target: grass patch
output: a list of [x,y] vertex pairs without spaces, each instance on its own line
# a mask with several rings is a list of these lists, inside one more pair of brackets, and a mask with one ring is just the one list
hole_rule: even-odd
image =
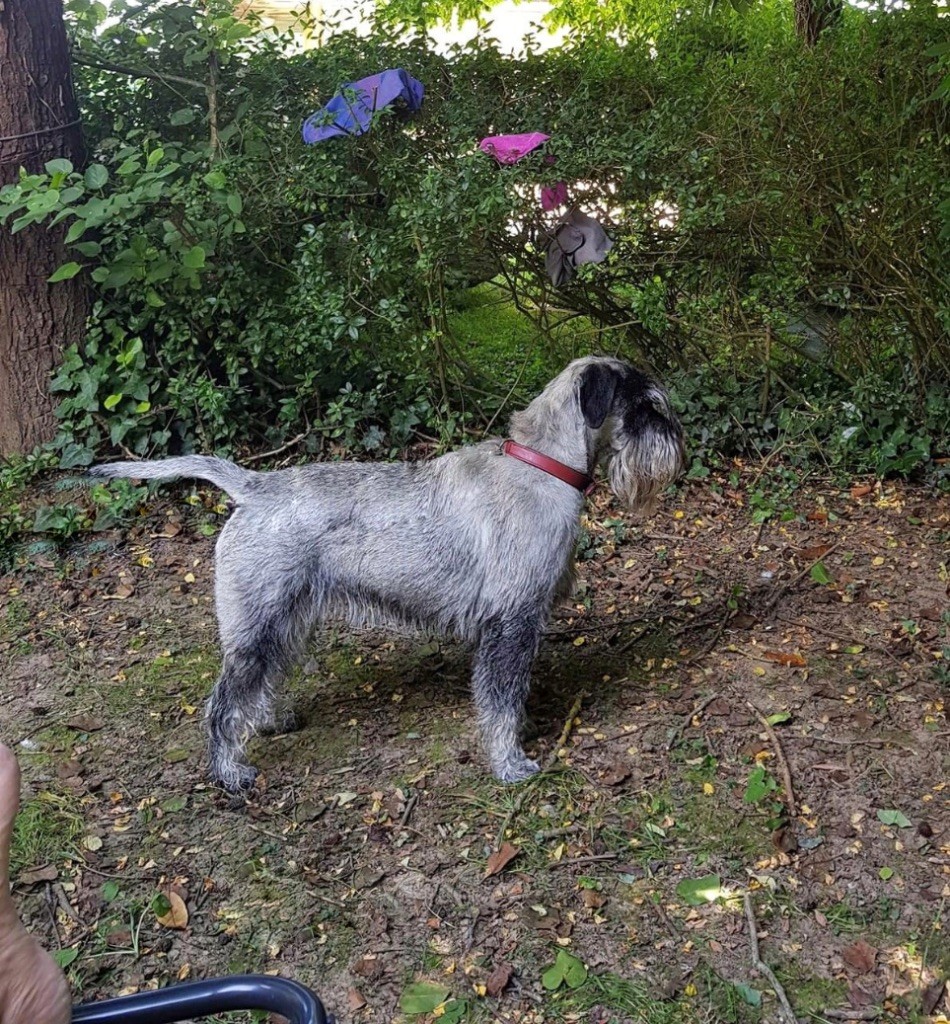
[[20,871],[45,864],[68,857],[78,857],[77,845],[83,833],[83,820],[74,801],[67,797],[49,792],[43,792],[22,806],[14,824],[11,848],[11,876],[15,878]]

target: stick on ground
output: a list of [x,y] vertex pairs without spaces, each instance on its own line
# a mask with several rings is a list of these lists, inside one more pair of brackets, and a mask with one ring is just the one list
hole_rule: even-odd
[[757,930],[751,896],[747,891],[744,895],[744,908],[749,930],[749,936],[753,966],[770,984],[779,1002],[780,1014],[785,1024],[797,1024],[797,1019],[782,986],[769,966],[762,961],[759,952]]
[[500,848],[506,833],[512,822],[520,811],[532,787],[533,781],[548,771],[557,761],[559,751],[566,743],[572,729],[574,721],[581,709],[583,701],[586,697],[587,693],[581,693],[575,700],[565,721],[560,736],[542,767],[539,773],[525,783],[515,802],[502,823],[496,838],[496,849]]
[[761,713],[755,705],[748,701],[746,703],[755,714],[766,731],[773,746],[777,763],[781,772],[786,799],[787,812],[790,819],[796,815],[796,801],[789,766],[779,739],[777,735],[765,716]]

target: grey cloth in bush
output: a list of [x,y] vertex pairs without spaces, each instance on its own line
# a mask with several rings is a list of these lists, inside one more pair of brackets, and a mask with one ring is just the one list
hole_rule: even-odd
[[554,286],[561,286],[575,277],[576,267],[586,263],[600,263],[614,245],[600,224],[593,218],[573,208],[548,233],[550,240],[548,244],[546,259],[546,268]]

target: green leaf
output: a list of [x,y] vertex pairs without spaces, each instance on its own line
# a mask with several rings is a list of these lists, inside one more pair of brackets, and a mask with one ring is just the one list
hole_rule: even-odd
[[196,245],[184,253],[183,258],[183,262],[184,266],[190,269],[202,269],[205,265],[205,251],[201,245]]
[[690,906],[697,906],[713,902],[722,896],[722,882],[718,875],[712,874],[696,879],[685,879],[676,886],[676,894]]
[[61,969],[64,969],[76,960],[80,951],[76,948],[65,948],[53,951],[51,955],[53,959]]
[[541,979],[542,985],[546,990],[551,991],[555,990],[560,986],[564,979],[564,975],[557,963],[543,973]]
[[115,409],[122,400],[124,396],[120,393],[112,393],[103,402],[104,408],[110,411]]
[[87,188],[95,190],[101,189],[108,183],[109,177],[109,173],[106,167],[99,163],[92,163],[86,170],[84,176],[84,181]]
[[408,985],[401,994],[399,1002],[400,1008],[404,1013],[411,1015],[430,1013],[445,1001],[450,993],[449,987],[436,983],[420,982]]
[[790,721],[792,717],[791,712],[781,712],[770,715],[766,719],[769,725],[781,724]]
[[900,828],[906,828],[911,826],[911,823],[903,813],[898,810],[882,810],[877,811],[877,818],[884,824],[890,826],[896,826]]
[[86,223],[82,220],[77,218],[70,226],[65,239],[66,244],[71,244],[75,242],[82,236],[86,229]]
[[169,123],[174,126],[186,125],[192,123],[195,118],[195,112],[192,108],[186,107],[173,112],[169,119]]
[[217,189],[223,189],[227,183],[227,179],[224,173],[220,169],[215,169],[204,175],[204,181],[209,187]]
[[152,169],[164,158],[164,150],[160,147],[158,147],[150,152],[147,158],[147,169]]
[[74,168],[72,162],[64,158],[58,158],[46,162],[44,166],[47,173],[51,175],[60,174],[66,175],[72,173]]
[[48,279],[49,284],[73,278],[82,270],[82,266],[73,260],[59,267]]
[[828,571],[823,562],[820,561],[811,567],[810,574],[811,579],[820,584],[825,585],[831,584],[835,581]]
[[735,983],[735,987],[741,998],[749,1005],[755,1007],[760,1007],[762,1000],[762,993],[742,983]]
[[564,979],[570,989],[576,989],[580,987],[587,981],[588,975],[588,970],[585,964],[581,960],[561,950],[558,955],[562,959]]
[[119,892],[119,885],[117,881],[111,880],[103,884],[101,891],[102,896],[105,901],[109,902],[115,899]]
[[226,202],[228,209],[236,216],[240,215],[243,209],[243,202],[240,195],[234,194],[233,193],[228,195]]
[[150,905],[153,912],[157,917],[163,917],[170,913],[172,906],[167,896],[159,892],[153,899]]
[[879,871],[879,876],[882,880],[887,881],[894,875],[894,871],[891,867],[883,866]]
[[165,301],[161,297],[153,288],[147,288],[145,294],[145,300],[148,305],[154,308],[159,308],[165,305]]

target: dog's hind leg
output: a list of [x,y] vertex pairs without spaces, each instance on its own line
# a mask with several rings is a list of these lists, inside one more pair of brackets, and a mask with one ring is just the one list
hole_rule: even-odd
[[538,764],[527,757],[522,749],[520,735],[524,720],[525,704],[530,686],[530,674],[540,636],[540,626],[536,618],[523,617],[509,620],[497,620],[486,625],[481,631],[473,664],[473,692],[481,735],[493,773],[503,782],[512,783],[526,779],[539,770]]
[[256,732],[276,731],[283,726],[274,709],[278,687],[297,658],[306,636],[305,623],[293,608],[281,608],[261,618],[260,613],[239,632],[232,629],[222,638],[224,659],[221,673],[207,704],[206,713],[211,777],[230,792],[250,789],[256,778],[258,771],[245,760],[246,741]]

